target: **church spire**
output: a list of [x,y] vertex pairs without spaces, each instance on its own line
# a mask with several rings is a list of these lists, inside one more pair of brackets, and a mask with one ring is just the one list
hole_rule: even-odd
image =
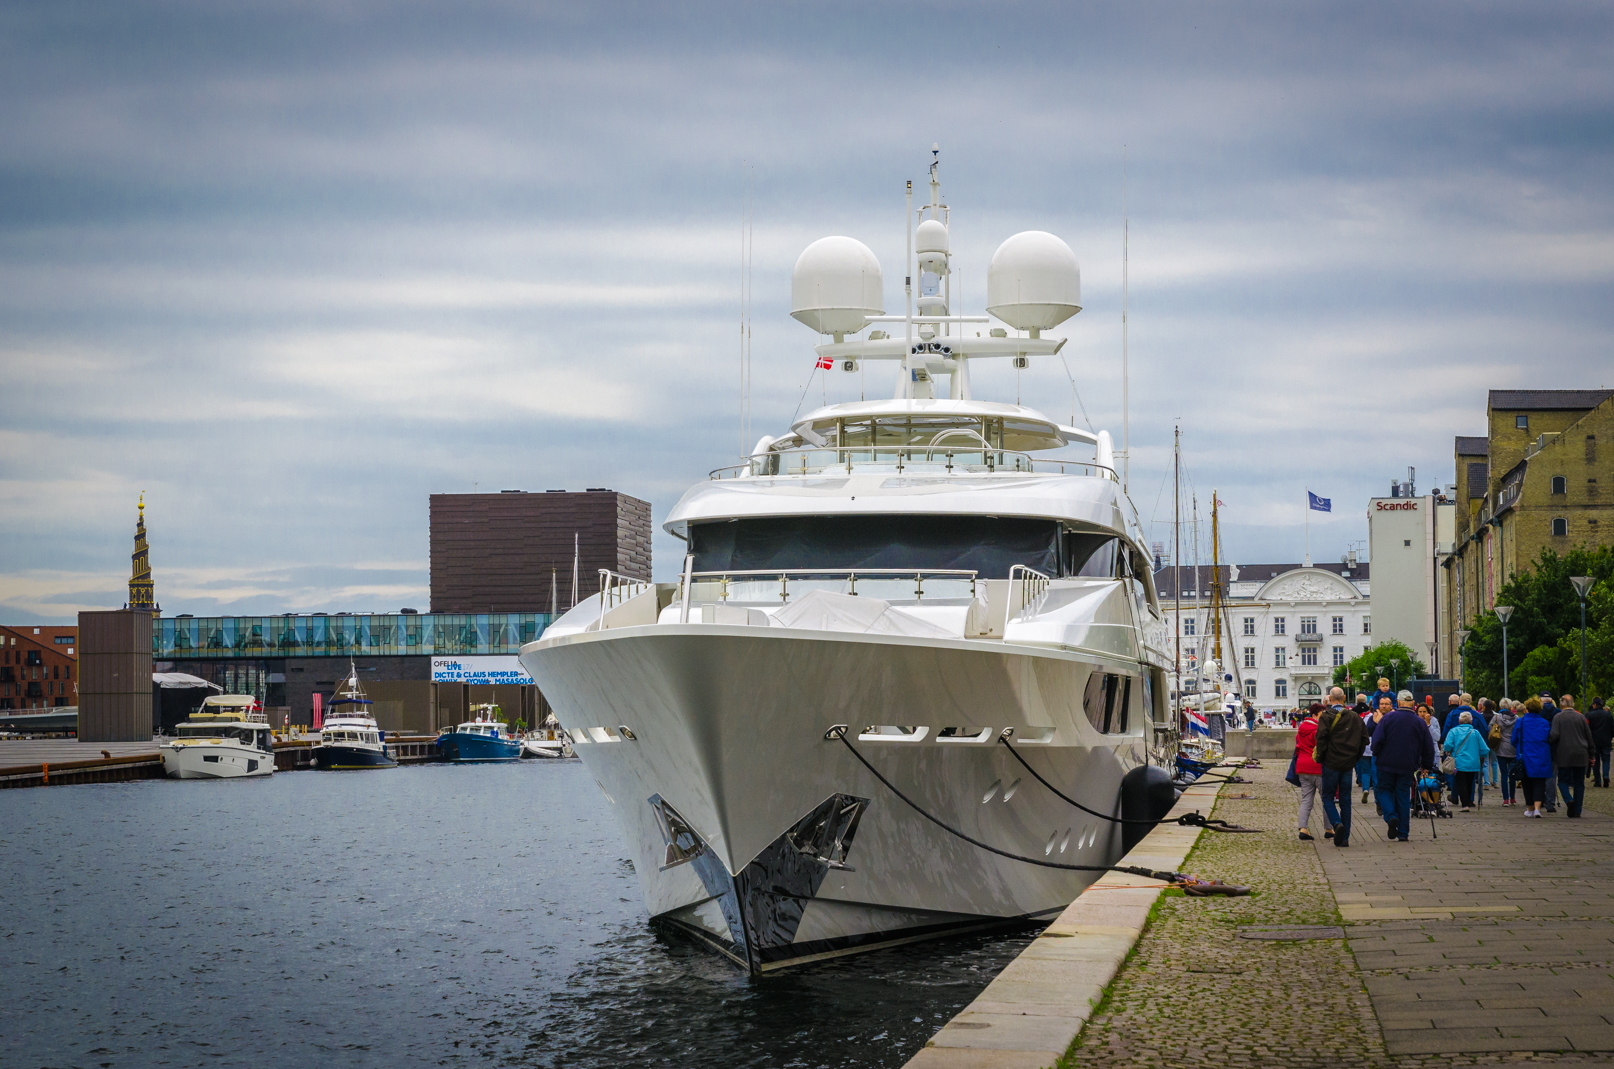
[[128,609],[144,609],[152,612],[153,616],[159,615],[154,598],[154,588],[148,556],[147,538],[143,510],[143,491],[140,498],[135,539],[135,547],[132,556],[132,574],[129,584],[129,594]]

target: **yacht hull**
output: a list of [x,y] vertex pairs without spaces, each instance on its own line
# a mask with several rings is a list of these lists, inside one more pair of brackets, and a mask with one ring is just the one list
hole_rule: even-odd
[[272,775],[274,768],[274,755],[255,748],[229,743],[198,742],[187,744],[170,744],[161,750],[164,772],[169,778],[188,779],[243,778]]
[[447,732],[439,736],[435,744],[441,759],[451,763],[488,763],[520,760],[523,746],[520,741],[508,738],[498,738],[461,732]]
[[[1117,813],[1120,779],[1145,757],[1142,715],[1134,714],[1131,734],[1099,734],[1083,714],[1083,689],[1095,669],[1137,676],[1138,663],[1027,646],[767,627],[661,624],[568,636],[526,646],[521,656],[602,788],[630,850],[651,916],[685,927],[752,972],[967,930],[1054,916],[1101,873],[1039,866],[994,855],[952,835],[902,801],[826,730],[846,723],[852,746],[912,801],[953,828],[1005,851],[1064,865],[1106,866],[1120,853],[1118,825],[1079,811],[1038,783],[997,738],[1005,727],[1014,727],[1015,751],[1060,790],[1100,813]],[[905,725],[925,731],[858,739],[867,725]]]
[[311,765],[319,770],[352,770],[397,767],[397,762],[384,751],[366,747],[336,744],[322,744],[312,748]]

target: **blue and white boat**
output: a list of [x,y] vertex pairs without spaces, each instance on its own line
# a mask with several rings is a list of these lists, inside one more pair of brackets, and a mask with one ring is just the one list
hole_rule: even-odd
[[441,758],[445,761],[457,763],[476,763],[514,761],[520,758],[523,744],[510,733],[508,725],[497,720],[498,705],[473,706],[474,719],[441,732],[435,744]]
[[350,665],[350,675],[329,703],[330,712],[324,718],[320,731],[320,741],[312,748],[311,763],[314,768],[324,770],[346,770],[397,767],[398,762],[386,749],[385,737],[370,711],[371,701],[365,698],[357,679],[356,668]]

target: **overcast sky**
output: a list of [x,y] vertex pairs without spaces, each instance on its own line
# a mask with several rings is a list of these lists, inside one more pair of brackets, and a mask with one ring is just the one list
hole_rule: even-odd
[[[753,180],[755,431],[779,433],[802,398],[855,399],[858,375],[809,380],[816,337],[788,318],[790,268],[803,246],[826,233],[857,236],[882,259],[888,311],[901,311],[902,182],[920,179],[938,141],[964,308],[979,315],[990,252],[1015,231],[1046,228],[1070,242],[1083,266],[1085,311],[1062,327],[1088,421],[1119,433],[1123,145],[1131,239],[1132,493],[1155,538],[1169,540],[1171,426],[1182,423],[1185,463],[1203,505],[1219,489],[1234,561],[1298,561],[1306,486],[1334,501],[1310,528],[1313,557],[1333,560],[1366,535],[1365,502],[1416,465],[1420,489],[1452,481],[1452,436],[1483,433],[1488,388],[1614,386],[1614,8],[1606,4],[702,4],[24,3],[0,5],[0,612],[5,622],[56,621],[124,602],[137,495],[145,490],[158,597],[168,614],[426,608],[429,493],[609,486],[651,501],[658,525],[686,487],[738,454],[738,248],[745,174]],[[1001,369],[975,373],[976,394],[1073,415],[1065,371],[1043,360],[1020,377]],[[657,577],[677,572],[679,543],[657,536]],[[862,385],[888,396],[884,366]]]

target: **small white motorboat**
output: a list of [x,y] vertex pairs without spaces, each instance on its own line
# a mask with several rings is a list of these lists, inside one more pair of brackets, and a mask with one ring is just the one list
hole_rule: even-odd
[[254,777],[271,775],[275,769],[272,730],[260,705],[252,695],[217,694],[208,696],[198,711],[177,727],[177,738],[164,744],[160,750],[166,776],[182,779]]

